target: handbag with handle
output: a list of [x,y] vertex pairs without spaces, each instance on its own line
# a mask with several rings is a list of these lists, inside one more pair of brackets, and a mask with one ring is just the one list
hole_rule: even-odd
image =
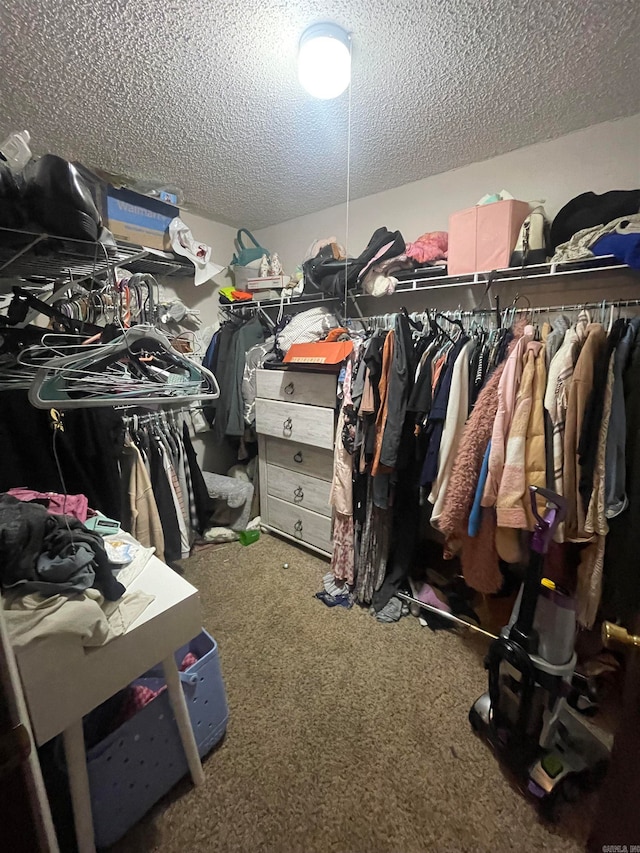
[[[260,245],[256,238],[253,236],[249,230],[245,228],[240,228],[237,233],[236,238],[237,254],[234,254],[231,265],[241,266],[245,266],[251,262],[259,259],[264,255],[270,255],[269,251]],[[255,244],[249,247],[245,246],[243,240],[243,234]]]

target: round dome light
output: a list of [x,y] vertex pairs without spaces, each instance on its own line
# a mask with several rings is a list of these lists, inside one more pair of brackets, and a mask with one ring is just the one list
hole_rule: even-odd
[[330,23],[314,24],[305,30],[300,39],[298,61],[298,77],[300,83],[306,91],[314,97],[325,100],[336,98],[346,90],[349,85],[351,77],[351,55],[349,34],[338,25]]

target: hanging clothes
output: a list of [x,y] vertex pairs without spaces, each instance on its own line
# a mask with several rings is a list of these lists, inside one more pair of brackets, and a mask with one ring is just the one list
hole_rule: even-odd
[[165,560],[170,565],[182,558],[182,547],[181,534],[173,495],[164,464],[164,460],[161,446],[147,437],[148,456],[151,470],[151,482],[163,529],[165,544]]
[[439,450],[437,476],[432,485],[429,501],[433,504],[430,522],[433,527],[438,528],[440,517],[442,513],[448,484],[464,426],[469,413],[469,373],[471,352],[476,349],[476,342],[471,340],[462,347],[453,366],[450,391]]
[[122,482],[126,489],[126,497],[123,503],[121,526],[145,547],[154,547],[158,558],[164,562],[164,536],[161,522],[151,483],[140,452],[134,444],[130,443],[124,445],[122,453]]
[[607,439],[605,470],[605,487],[606,515],[610,519],[615,517],[625,510],[628,504],[626,493],[626,434],[624,377],[629,361],[636,334],[640,326],[640,318],[634,318],[629,321],[625,334],[616,348],[614,360],[614,380],[612,396],[611,414]]
[[[526,435],[525,458],[525,468],[527,476],[527,487],[534,486],[541,488],[546,487],[546,457],[544,411],[544,396],[546,389],[547,374],[546,359],[546,349],[542,345],[539,350],[534,356],[534,373],[532,391],[532,407]],[[533,530],[536,520],[533,514],[530,500],[525,500],[525,510],[527,514],[529,530]],[[540,514],[544,513],[546,503],[539,497],[537,503],[537,509]]]
[[590,323],[586,329],[586,336],[575,367],[568,400],[564,441],[564,496],[567,502],[567,511],[565,523],[565,536],[570,541],[588,541],[591,537],[584,529],[586,512],[579,490],[580,479],[582,468],[578,454],[578,446],[584,418],[586,404],[593,387],[595,364],[606,342],[606,335],[601,323]]
[[332,556],[332,571],[335,579],[353,585],[355,578],[354,536],[353,513],[353,462],[352,455],[354,447],[350,430],[354,406],[351,391],[354,367],[358,357],[358,349],[353,350],[347,361],[342,388],[342,402],[337,423],[334,447],[334,463],[329,502],[334,509],[332,532],[333,549]]
[[209,507],[210,499],[204,478],[190,437],[186,421],[182,428],[182,435],[187,465],[191,484],[192,496],[197,522],[195,529],[202,535],[208,524],[211,514]]
[[609,521],[610,530],[607,538],[604,562],[606,612],[615,617],[626,619],[634,616],[640,606],[640,586],[638,579],[637,563],[640,552],[640,392],[640,321],[631,324],[635,331],[628,365],[623,375],[626,430],[626,444],[625,448],[627,508]]
[[613,353],[609,351],[607,374],[605,378],[605,386],[602,390],[603,397],[602,410],[599,433],[594,439],[596,447],[590,492],[590,498],[586,513],[585,531],[594,537],[595,542],[583,550],[578,571],[577,597],[579,605],[577,615],[579,623],[587,628],[591,628],[595,622],[602,592],[602,578],[606,540],[609,529],[605,509],[605,466],[607,434],[609,427],[614,377],[613,360]]
[[581,470],[578,488],[585,511],[591,499],[602,422],[605,404],[606,390],[611,379],[612,357],[626,330],[626,320],[620,319],[613,324],[611,331],[607,336],[605,345],[594,363],[593,385],[585,406],[584,418],[578,444],[578,456]]
[[[539,328],[521,322],[512,330],[443,331],[432,317],[426,330],[406,317],[394,319],[391,331],[375,330],[346,368],[335,445],[331,501],[334,508],[334,580],[353,586],[356,599],[380,613],[403,585],[425,568],[417,547],[424,486],[428,485],[432,524],[445,536],[445,557],[459,556],[465,581],[479,592],[496,593],[504,583],[500,560],[518,564],[528,562],[528,535],[536,523],[528,487],[551,484],[570,505],[565,532],[560,531],[547,567],[563,573],[563,581],[576,597],[578,622],[587,628],[594,624],[601,602],[617,617],[630,609],[623,595],[640,607],[640,591],[636,575],[628,569],[640,551],[640,492],[634,488],[640,477],[640,319],[612,322],[610,335],[583,310],[572,328],[564,314]],[[537,513],[545,513],[545,502],[538,499]],[[630,506],[624,510],[625,492]]]
[[491,452],[489,460],[488,475],[482,502],[482,506],[495,506],[505,461],[506,443],[514,408],[523,368],[523,358],[527,345],[534,337],[534,330],[531,325],[527,325],[517,343],[510,353],[498,387],[498,407],[493,427],[491,439]]
[[437,478],[439,453],[452,383],[455,363],[470,339],[463,334],[453,345],[441,368],[441,374],[438,379],[436,388],[428,418],[426,432],[427,448],[421,474],[421,487],[431,486]]
[[[465,426],[451,473],[438,526],[445,537],[445,548],[450,555],[460,554],[465,580],[473,588],[486,593],[496,592],[503,583],[494,542],[495,536],[485,531],[495,528],[494,514],[491,509],[479,508],[478,532],[483,531],[482,548],[478,537],[471,539],[468,532],[469,520],[485,455],[490,442],[499,402],[498,387],[507,364],[504,360],[495,370],[480,393],[475,406]],[[518,342],[516,337],[511,345],[510,353]],[[487,475],[489,456],[487,456]]]
[[375,449],[372,467],[372,476],[389,473],[390,469],[382,464],[381,459],[382,447],[387,421],[389,402],[389,391],[395,346],[395,333],[392,329],[387,335],[383,345],[381,371],[378,386],[379,402],[377,408],[375,442]]
[[396,315],[393,333],[393,356],[390,368],[389,388],[388,392],[386,418],[380,451],[380,466],[391,469],[396,467],[409,396],[412,390],[415,367],[414,347],[409,322],[405,314],[401,313]]

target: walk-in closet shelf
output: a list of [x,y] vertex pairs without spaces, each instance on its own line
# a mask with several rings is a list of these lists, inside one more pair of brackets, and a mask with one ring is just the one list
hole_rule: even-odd
[[[491,285],[516,283],[520,281],[530,282],[535,286],[543,281],[553,280],[560,276],[590,276],[629,272],[630,268],[626,264],[620,263],[611,256],[602,256],[591,260],[560,264],[549,263],[452,276],[446,275],[436,275],[432,277],[399,281],[392,296],[408,293],[447,289],[477,285],[478,289],[491,281]],[[324,302],[331,303],[343,301],[343,297],[334,298],[321,294],[306,293],[299,297],[284,297],[284,308],[305,307]],[[258,305],[263,308],[280,307],[281,297],[276,299],[248,300],[223,306],[227,309],[242,309]],[[348,300],[373,299],[372,294],[349,292]]]
[[57,237],[43,233],[29,232],[0,228],[0,278],[51,280],[80,283],[84,279],[104,276],[106,272],[116,266],[124,268],[133,273],[143,272],[158,276],[193,276],[194,267],[189,261],[177,259],[170,254],[131,244],[118,242],[115,246],[106,246],[100,243]]

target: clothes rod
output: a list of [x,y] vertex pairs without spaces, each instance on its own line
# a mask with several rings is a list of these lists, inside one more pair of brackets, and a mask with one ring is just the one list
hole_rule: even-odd
[[474,624],[461,619],[453,614],[443,611],[431,605],[424,603],[413,597],[401,592],[397,592],[396,596],[403,600],[420,606],[420,608],[425,609],[465,628],[481,634],[492,640],[499,639],[496,635]]
[[567,304],[552,306],[540,306],[518,307],[506,306],[505,311],[517,313],[545,313],[578,310],[593,310],[607,308],[612,306],[619,308],[640,306],[640,299],[605,299],[599,302]]

